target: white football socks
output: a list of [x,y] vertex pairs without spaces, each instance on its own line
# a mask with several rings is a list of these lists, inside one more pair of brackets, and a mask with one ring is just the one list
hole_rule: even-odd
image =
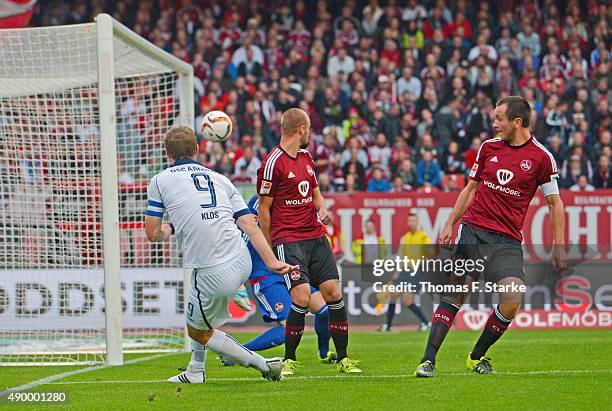
[[208,351],[206,347],[195,340],[191,339],[192,356],[188,366],[188,371],[194,373],[204,372],[207,353]]
[[206,345],[206,347],[217,353],[234,361],[245,367],[252,367],[264,372],[269,370],[268,366],[265,358],[258,354],[249,350],[240,344],[231,336],[219,330],[214,330],[213,334]]

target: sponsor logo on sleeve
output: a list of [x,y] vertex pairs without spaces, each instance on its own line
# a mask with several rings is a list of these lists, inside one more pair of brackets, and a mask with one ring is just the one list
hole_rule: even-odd
[[263,180],[260,189],[260,194],[265,195],[265,194],[269,194],[272,186],[272,182],[270,181]]
[[474,163],[469,174],[470,177],[475,177],[476,173],[478,169],[478,164],[476,163]]

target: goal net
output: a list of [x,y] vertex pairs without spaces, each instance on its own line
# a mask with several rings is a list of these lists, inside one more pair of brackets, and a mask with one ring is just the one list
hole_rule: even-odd
[[133,351],[179,350],[184,348],[184,276],[176,243],[150,244],[144,233],[143,218],[146,207],[146,188],[151,177],[166,166],[162,140],[164,133],[176,123],[193,125],[193,92],[191,67],[149,43],[106,15],[101,15],[91,24],[0,31],[0,364],[43,364],[122,363],[123,353]]

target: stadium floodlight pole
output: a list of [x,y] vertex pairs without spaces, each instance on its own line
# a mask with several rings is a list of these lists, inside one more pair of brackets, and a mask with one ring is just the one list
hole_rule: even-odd
[[102,224],[103,238],[103,258],[105,289],[106,355],[107,365],[123,365],[122,307],[121,298],[119,213],[117,147],[115,93],[114,58],[113,41],[113,19],[107,14],[101,14],[96,17],[98,56],[98,84],[99,116],[101,143]]

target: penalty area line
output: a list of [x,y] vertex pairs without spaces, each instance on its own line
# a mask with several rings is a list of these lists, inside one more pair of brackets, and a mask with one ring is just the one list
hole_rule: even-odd
[[[378,379],[401,378],[415,378],[413,374],[405,374],[389,375],[385,374],[383,375],[314,375],[296,376],[285,378],[286,381],[297,380],[322,379]],[[586,373],[592,373],[596,374],[603,373],[612,373],[612,369],[606,369],[602,370],[547,370],[516,372],[501,372],[494,375],[498,376],[533,375],[577,374]],[[105,380],[101,381],[78,381],[72,382],[68,381],[50,382],[46,385],[68,385],[91,384],[123,384],[146,383],[166,383],[166,380]],[[222,377],[220,378],[207,378],[207,381],[235,381],[263,381],[262,378],[252,377]],[[464,373],[446,373],[441,375],[441,377],[452,376],[475,376],[478,374],[466,372]]]
[[[0,398],[13,392],[16,392],[28,390],[35,387],[43,385],[58,384],[57,380],[63,379],[69,377],[80,374],[101,370],[112,367],[119,367],[121,366],[105,365],[98,366],[93,366],[85,368],[53,375],[37,380],[15,387],[9,388],[0,392]],[[138,358],[130,360],[124,362],[124,365],[134,364],[177,354],[178,353],[164,353],[151,356]],[[72,382],[67,384],[73,384]]]

